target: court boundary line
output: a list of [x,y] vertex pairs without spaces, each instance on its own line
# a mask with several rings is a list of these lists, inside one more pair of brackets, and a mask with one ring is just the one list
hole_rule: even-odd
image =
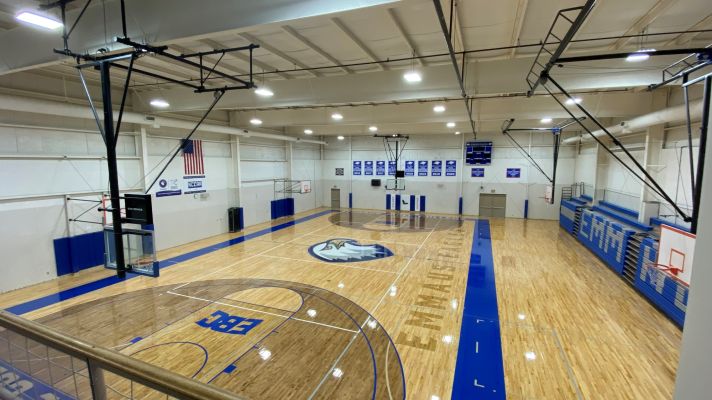
[[[89,282],[67,289],[8,307],[4,310],[19,315],[38,310],[51,305],[67,300],[131,279],[142,276],[143,275],[129,274],[124,278],[119,278],[114,275]],[[272,226],[222,242],[191,251],[168,259],[159,261],[159,269],[166,268],[240,243],[275,232],[336,212],[342,212],[335,210],[324,210],[304,217],[285,222],[276,226]]]

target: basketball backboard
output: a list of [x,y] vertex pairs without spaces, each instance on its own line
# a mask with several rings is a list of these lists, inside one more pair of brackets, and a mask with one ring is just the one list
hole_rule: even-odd
[[396,191],[405,190],[405,179],[387,179],[385,189],[388,190]]
[[676,277],[680,280],[689,285],[690,281],[696,237],[694,234],[663,224],[661,226],[657,265]]

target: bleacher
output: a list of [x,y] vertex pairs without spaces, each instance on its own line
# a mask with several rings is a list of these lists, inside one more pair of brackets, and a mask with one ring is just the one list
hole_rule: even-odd
[[[634,287],[679,326],[683,326],[689,288],[683,283],[655,266],[657,256],[658,238],[653,232],[653,226],[639,222],[637,212],[606,201],[601,201],[594,205],[593,198],[581,196],[562,201],[560,211],[560,225],[577,239],[623,279]],[[659,223],[657,220],[650,223]]]

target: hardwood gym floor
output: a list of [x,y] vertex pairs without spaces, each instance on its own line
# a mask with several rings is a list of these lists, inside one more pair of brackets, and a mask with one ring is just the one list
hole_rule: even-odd
[[[158,253],[161,261],[205,248],[161,270],[160,278],[138,277],[98,288],[76,297],[50,295],[111,276],[113,272],[98,268],[0,295],[0,307],[8,308],[24,303],[25,317],[35,319],[66,333],[227,389],[248,398],[371,398],[450,399],[459,346],[463,346],[460,362],[467,362],[475,343],[459,343],[466,294],[478,288],[467,287],[475,224],[473,219],[363,211],[332,213],[322,209],[296,215],[297,224],[271,229],[284,221],[252,227],[243,233],[221,235]],[[681,331],[552,221],[492,219],[490,226],[506,390],[508,399],[671,399]],[[84,398],[89,390],[63,370],[60,359],[48,369],[38,350],[5,332],[0,338],[0,358],[45,381],[49,379],[70,396]],[[114,376],[106,380],[118,393],[128,394],[132,388]],[[248,240],[226,246],[217,245],[244,235]]]

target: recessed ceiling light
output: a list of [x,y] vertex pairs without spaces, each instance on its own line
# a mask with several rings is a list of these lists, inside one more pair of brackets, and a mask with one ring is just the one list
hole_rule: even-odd
[[443,105],[437,105],[433,107],[433,111],[437,113],[441,113],[445,111],[446,109],[447,108]]
[[343,119],[343,115],[339,113],[333,113],[331,116],[332,119],[337,120],[341,120]]
[[309,135],[313,134],[313,130],[311,129],[305,129],[304,132],[305,134]]
[[579,97],[573,97],[575,98],[570,98],[565,101],[565,104],[570,105],[578,104],[582,102],[582,99]]
[[456,125],[456,123],[454,122],[447,122],[446,126],[449,128],[454,128]]
[[61,28],[63,25],[62,23],[54,19],[41,15],[25,11],[20,13],[15,16],[16,19],[45,29],[54,30]]
[[265,87],[260,87],[255,90],[255,94],[256,94],[263,97],[270,97],[274,95],[274,94],[269,88]]
[[336,139],[340,140],[344,140],[344,136],[340,135],[336,137],[338,138]]
[[409,83],[417,83],[422,81],[422,78],[421,74],[416,71],[408,71],[410,72],[406,72],[403,76],[404,80]]
[[398,137],[398,134],[392,134],[392,137]]
[[649,53],[657,51],[654,49],[644,49],[633,53],[629,54],[627,58],[626,59],[627,62],[637,62],[644,61],[650,58],[650,54]]
[[550,123],[554,120],[550,117],[545,117],[541,119],[540,122],[545,124],[548,123]]
[[263,121],[261,119],[254,117],[249,121],[252,125],[261,125]]
[[460,131],[456,131],[455,134],[456,135],[460,135],[461,132]]
[[378,127],[376,126],[370,126],[369,129],[369,131],[373,132],[377,132],[378,131]]
[[154,99],[150,101],[150,105],[159,108],[166,108],[170,106],[170,104],[166,101],[162,99]]

